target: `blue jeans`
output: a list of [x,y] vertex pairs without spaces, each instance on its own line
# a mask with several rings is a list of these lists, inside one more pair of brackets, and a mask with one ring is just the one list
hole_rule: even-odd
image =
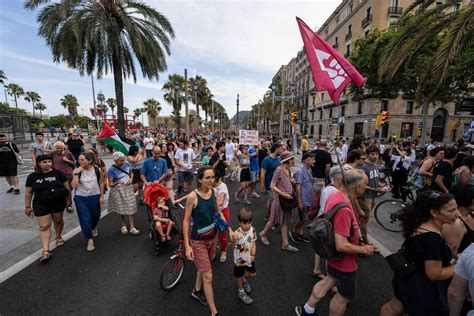
[[87,197],[74,195],[74,201],[78,217],[82,231],[84,235],[87,240],[92,239],[92,231],[97,225],[100,218],[101,213],[100,202],[100,195],[89,196]]

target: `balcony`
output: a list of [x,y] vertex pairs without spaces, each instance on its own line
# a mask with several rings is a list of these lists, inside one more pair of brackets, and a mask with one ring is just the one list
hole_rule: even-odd
[[333,48],[337,50],[339,46],[338,43],[335,43],[333,46]]
[[401,17],[401,16],[403,13],[403,8],[401,7],[396,7],[390,6],[388,9],[388,16],[391,17]]
[[346,51],[344,54],[344,57],[347,58],[350,56],[351,52],[350,51]]
[[371,14],[367,16],[362,20],[361,25],[361,27],[364,28],[368,25],[369,25],[372,20],[372,14]]
[[350,40],[352,37],[352,32],[350,32],[345,35],[345,40],[346,42]]

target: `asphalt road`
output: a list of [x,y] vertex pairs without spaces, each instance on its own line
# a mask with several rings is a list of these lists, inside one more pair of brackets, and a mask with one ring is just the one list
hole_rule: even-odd
[[[107,314],[209,315],[208,308],[198,303],[190,294],[195,278],[195,269],[191,262],[187,262],[184,274],[178,286],[170,292],[164,292],[158,285],[160,273],[174,247],[163,249],[159,256],[155,256],[153,243],[148,237],[148,227],[145,207],[141,206],[137,215],[137,226],[142,232],[140,236],[121,235],[117,214],[110,214],[99,222],[99,236],[96,240],[96,251],[88,254],[85,249],[86,245],[82,234],[76,235],[62,247],[55,250],[52,259],[46,264],[34,263],[0,285],[0,315],[49,314]],[[268,236],[272,244],[269,248],[258,242],[256,263],[257,277],[251,281],[254,303],[247,307],[237,298],[231,258],[223,264],[217,260],[213,263],[215,296],[218,309],[221,315],[236,315],[240,314],[257,315],[294,315],[294,306],[305,302],[315,282],[311,275],[313,263],[313,253],[310,244],[299,244],[300,252],[294,254],[280,250],[280,235],[273,232]],[[391,295],[391,271],[382,256],[376,255],[370,258],[359,260],[360,267],[358,275],[356,298],[349,305],[347,315],[377,315],[378,309]],[[264,227],[264,197],[257,199],[253,198],[251,208],[254,213],[254,225],[259,231]],[[236,212],[240,206],[231,199],[231,224],[236,227]],[[322,301],[317,310],[323,315],[327,315],[330,295]],[[230,182],[229,187],[231,198],[238,184]]]

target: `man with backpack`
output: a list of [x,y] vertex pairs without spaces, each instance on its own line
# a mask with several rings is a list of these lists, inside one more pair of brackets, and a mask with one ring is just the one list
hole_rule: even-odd
[[338,293],[331,299],[329,315],[344,315],[349,301],[354,298],[355,294],[357,266],[357,254],[372,255],[374,252],[374,247],[370,245],[359,246],[359,228],[357,216],[352,205],[351,200],[363,195],[368,184],[368,178],[364,171],[358,169],[348,171],[344,173],[345,179],[339,192],[335,192],[328,198],[325,209],[325,215],[327,215],[327,219],[317,219],[314,223],[321,220],[325,220],[330,221],[329,231],[333,230],[333,236],[326,236],[318,241],[326,243],[325,247],[320,247],[320,249],[331,249],[331,252],[319,251],[318,254],[327,259],[327,277],[316,283],[308,300],[304,305],[296,306],[295,311],[297,315],[314,315],[316,304],[322,300],[330,289],[337,285]]

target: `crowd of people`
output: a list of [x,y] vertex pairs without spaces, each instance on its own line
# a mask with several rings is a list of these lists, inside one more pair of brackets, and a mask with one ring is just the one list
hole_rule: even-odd
[[[62,246],[63,211],[76,212],[87,244],[86,251],[93,251],[101,209],[108,193],[108,210],[119,214],[120,234],[140,235],[134,220],[139,204],[144,202],[143,189],[153,183],[165,185],[172,205],[186,201],[183,229],[186,257],[195,263],[197,274],[192,296],[209,307],[211,314],[216,316],[217,308],[213,292],[212,263],[220,243],[220,262],[226,262],[228,246],[233,250],[234,274],[240,299],[246,304],[252,304],[250,280],[256,276],[255,260],[257,238],[264,248],[276,242],[270,232],[281,232],[281,250],[291,253],[299,252],[299,245],[312,242],[303,229],[312,220],[339,207],[331,220],[334,230],[335,248],[343,255],[342,259],[323,260],[315,253],[313,275],[318,280],[305,303],[294,308],[297,315],[314,315],[318,304],[330,291],[334,293],[329,307],[331,315],[343,315],[350,300],[354,300],[358,266],[357,261],[379,251],[368,239],[368,222],[378,196],[391,193],[395,199],[405,199],[407,190],[416,190],[416,199],[399,213],[404,240],[402,251],[413,265],[413,272],[407,276],[395,273],[392,283],[394,297],[381,307],[380,315],[458,315],[471,308],[474,291],[474,168],[473,146],[459,143],[452,147],[437,146],[433,141],[423,150],[410,140],[395,141],[387,144],[368,138],[340,139],[333,143],[323,138],[316,141],[314,149],[310,148],[307,136],[298,137],[299,162],[290,145],[275,137],[262,138],[258,144],[240,144],[233,134],[195,134],[188,140],[182,134],[141,133],[130,135],[137,145],[131,146],[127,155],[117,151],[112,154],[113,164],[107,167],[99,157],[97,150],[74,133],[52,144],[44,140],[44,135],[38,132],[30,149],[35,170],[26,180],[25,213],[29,216],[34,214],[38,221],[43,252],[39,261],[47,261],[51,255],[49,245],[54,223],[56,246]],[[0,176],[5,176],[11,188],[6,192],[20,194],[16,174],[18,148],[0,133],[0,151],[3,155]],[[230,181],[240,182],[232,200],[240,205],[237,212],[239,227],[219,230],[214,223],[218,220],[229,224],[231,197],[226,184]],[[251,212],[252,199],[266,199],[264,217],[266,224],[258,230],[251,225],[256,212]],[[162,241],[169,240],[170,231],[161,229],[161,224],[169,224],[165,217],[168,208],[163,201],[159,201],[159,210],[153,212]],[[382,180],[382,174],[389,175],[392,183]],[[470,299],[465,295],[470,290]]]

